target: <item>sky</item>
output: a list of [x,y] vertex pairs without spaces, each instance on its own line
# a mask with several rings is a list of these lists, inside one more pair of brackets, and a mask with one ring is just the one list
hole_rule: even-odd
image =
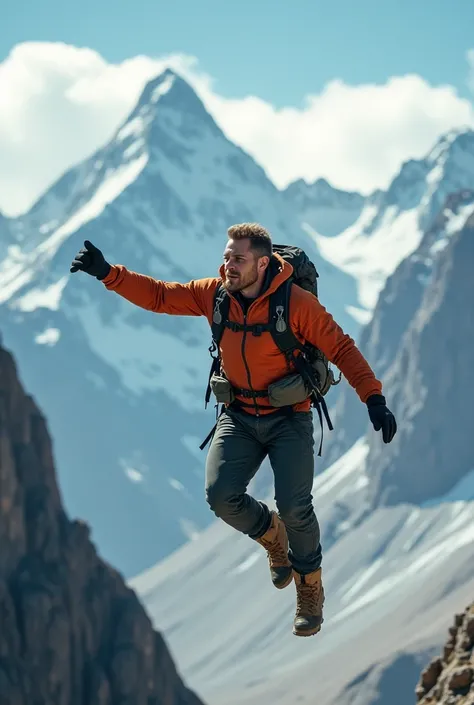
[[422,157],[442,133],[454,126],[474,126],[474,3],[470,0],[401,0],[391,3],[371,0],[328,2],[297,0],[277,3],[266,0],[242,0],[238,3],[209,0],[175,0],[168,2],[141,0],[121,4],[107,0],[69,4],[55,0],[27,3],[22,0],[3,9],[0,36],[0,210],[11,216],[27,208],[62,171],[100,147],[127,114],[148,79],[170,64],[190,81],[224,132],[256,158],[279,188],[299,177],[310,181],[322,175],[338,187],[366,192],[387,186],[404,159]]

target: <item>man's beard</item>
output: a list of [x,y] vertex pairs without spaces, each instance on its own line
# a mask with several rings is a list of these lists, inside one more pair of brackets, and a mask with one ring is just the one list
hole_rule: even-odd
[[226,276],[224,287],[230,292],[237,292],[241,291],[246,288],[253,285],[258,279],[257,266],[252,271],[243,276],[242,275],[230,279]]

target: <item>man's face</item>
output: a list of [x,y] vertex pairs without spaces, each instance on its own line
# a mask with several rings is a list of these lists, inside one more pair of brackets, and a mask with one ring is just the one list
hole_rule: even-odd
[[225,286],[229,292],[238,292],[256,283],[263,272],[266,265],[261,261],[266,258],[260,258],[260,264],[255,252],[250,249],[250,243],[249,239],[235,240],[229,238],[224,254]]

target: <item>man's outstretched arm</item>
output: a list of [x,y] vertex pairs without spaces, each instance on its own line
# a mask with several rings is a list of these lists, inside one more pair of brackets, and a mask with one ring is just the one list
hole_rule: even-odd
[[197,316],[206,315],[208,297],[205,295],[212,287],[214,280],[208,279],[192,280],[186,283],[172,282],[157,280],[150,276],[131,271],[122,265],[112,265],[109,273],[102,281],[106,288],[114,291],[134,304],[142,308],[158,313],[164,313],[172,315],[178,315]]
[[212,300],[212,292],[216,280],[211,278],[191,281],[187,283],[170,282],[154,279],[153,277],[128,270],[124,265],[117,264],[112,265],[106,261],[101,251],[89,241],[85,241],[84,246],[76,256],[71,265],[70,272],[83,271],[100,280],[106,288],[115,292],[132,303],[147,310],[159,313],[194,316],[206,315]]

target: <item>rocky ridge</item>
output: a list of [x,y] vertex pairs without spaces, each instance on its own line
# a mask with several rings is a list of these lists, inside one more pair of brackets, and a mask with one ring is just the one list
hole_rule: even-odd
[[[0,346],[0,705],[161,705],[203,705],[198,697],[188,690],[180,677],[163,637],[152,628],[151,622],[133,590],[126,585],[121,575],[99,557],[90,539],[88,526],[83,522],[69,520],[63,509],[55,472],[52,447],[46,421],[32,397],[24,392],[13,356]],[[79,437],[74,453],[81,453],[87,463],[88,443]]]
[[418,705],[474,705],[474,601],[464,611],[455,615],[442,655],[432,659],[428,665],[423,671],[416,689],[416,694]]

